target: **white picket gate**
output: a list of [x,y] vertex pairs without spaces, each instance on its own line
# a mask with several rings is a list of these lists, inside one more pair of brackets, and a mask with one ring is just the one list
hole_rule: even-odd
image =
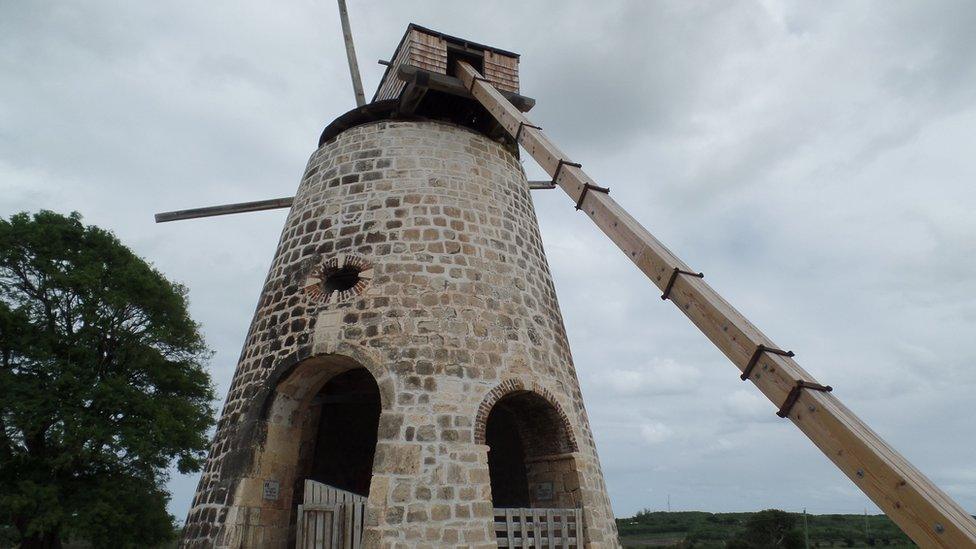
[[[296,526],[296,549],[361,549],[366,510],[366,497],[310,480],[305,480],[303,504],[299,505]],[[582,509],[533,509],[519,508],[515,509],[494,509],[494,528],[499,547],[546,548],[577,548],[582,546]]]
[[495,508],[494,513],[494,527],[499,547],[515,547],[539,549],[546,548],[580,548],[583,544],[582,509],[512,508]]
[[296,526],[296,549],[360,549],[362,544],[362,536],[365,519],[366,498],[362,496],[335,488],[318,482],[305,479],[303,504],[298,506]]

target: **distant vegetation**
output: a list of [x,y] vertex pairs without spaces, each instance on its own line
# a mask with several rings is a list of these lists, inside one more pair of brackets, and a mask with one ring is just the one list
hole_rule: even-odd
[[[753,513],[658,512],[645,510],[630,518],[616,519],[623,547],[689,548],[703,549],[720,548],[804,548],[804,527],[802,514],[771,510]],[[807,515],[807,529],[810,547],[866,547],[907,548],[916,547],[886,515],[835,515]]]

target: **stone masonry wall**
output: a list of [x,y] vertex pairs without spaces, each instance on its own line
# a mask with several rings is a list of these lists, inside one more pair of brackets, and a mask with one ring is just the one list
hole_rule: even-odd
[[[617,547],[615,526],[526,182],[519,160],[497,143],[466,128],[435,122],[383,121],[350,128],[312,154],[287,221],[246,340],[184,533],[183,546],[285,546],[298,457],[297,433],[307,411],[305,404],[331,374],[353,364],[366,367],[377,380],[383,402],[369,499],[366,545],[389,547],[495,546],[483,420],[486,408],[511,388],[534,391],[554,403],[570,428],[574,451],[539,469],[536,477],[556,480],[568,493],[561,501],[581,501],[589,546]],[[362,284],[327,301],[307,289],[329,266],[354,263],[364,270]],[[269,498],[267,483],[279,482],[280,492]]]

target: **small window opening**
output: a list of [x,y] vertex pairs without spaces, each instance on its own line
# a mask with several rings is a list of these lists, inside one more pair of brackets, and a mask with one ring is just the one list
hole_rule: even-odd
[[447,74],[450,76],[457,76],[457,61],[462,60],[468,62],[476,70],[483,75],[484,73],[484,62],[483,55],[452,48],[449,44],[447,54]]
[[360,270],[354,266],[347,265],[327,274],[323,283],[323,292],[327,295],[337,292],[341,292],[349,290],[355,287],[360,280]]

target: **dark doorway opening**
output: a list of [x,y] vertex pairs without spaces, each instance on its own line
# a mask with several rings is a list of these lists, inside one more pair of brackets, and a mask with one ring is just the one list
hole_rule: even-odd
[[577,449],[566,419],[552,402],[536,393],[529,391],[516,391],[501,398],[494,404],[485,422],[485,443],[489,446],[488,462],[493,508],[575,508],[581,505],[580,485],[575,453]]
[[486,427],[485,439],[490,448],[488,455],[489,472],[493,504],[497,508],[522,508],[529,507],[529,499],[528,482],[525,464],[525,454],[512,412],[503,406],[496,406],[489,415]]
[[313,401],[312,411],[317,406],[321,406],[314,449],[307,478],[344,490],[368,497],[372,473],[373,461],[377,439],[377,430],[381,408],[379,390],[371,374],[365,368],[357,368],[335,376],[324,385]]

